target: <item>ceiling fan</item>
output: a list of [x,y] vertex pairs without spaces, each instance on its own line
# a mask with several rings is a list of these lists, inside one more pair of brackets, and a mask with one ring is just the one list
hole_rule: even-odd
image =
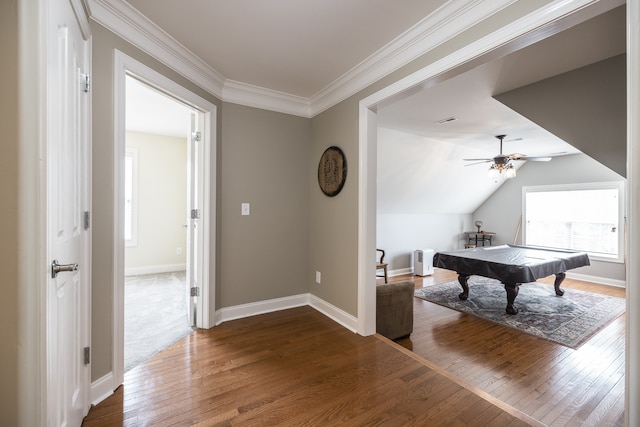
[[515,153],[507,155],[503,154],[503,141],[506,135],[496,135],[496,138],[500,140],[500,154],[492,158],[462,159],[465,161],[470,161],[475,163],[470,163],[464,166],[476,165],[475,164],[492,162],[488,174],[490,178],[497,179],[504,171],[506,178],[514,178],[516,175],[516,171],[511,161],[550,161],[552,157],[530,157],[523,154]]

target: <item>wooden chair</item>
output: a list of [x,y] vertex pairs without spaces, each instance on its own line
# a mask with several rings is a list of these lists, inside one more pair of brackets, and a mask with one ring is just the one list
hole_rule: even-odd
[[387,263],[384,262],[385,252],[384,250],[380,249],[376,249],[377,253],[381,254],[379,258],[376,262],[376,273],[377,273],[378,270],[383,270],[385,274],[381,275],[376,274],[376,275],[376,277],[384,277],[385,283],[385,284],[388,283]]

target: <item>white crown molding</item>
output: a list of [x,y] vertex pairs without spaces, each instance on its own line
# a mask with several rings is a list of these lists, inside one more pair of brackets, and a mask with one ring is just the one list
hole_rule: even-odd
[[488,5],[482,0],[475,0],[467,4],[455,1],[449,2],[405,33],[309,99],[227,79],[124,1],[120,0],[85,0],[90,17],[111,31],[224,101],[305,117],[311,117],[345,99],[473,25],[514,2],[510,0],[495,1]]
[[84,40],[88,40],[91,36],[91,31],[88,18],[86,14],[81,0],[69,0],[80,27],[82,35]]
[[[451,0],[423,20],[310,98],[304,98],[265,88],[227,79],[153,23],[123,0],[85,0],[88,13],[92,19],[209,92],[223,101],[310,118],[353,95],[485,19],[514,3],[517,0],[475,0],[464,2]],[[522,26],[530,26],[542,16],[554,15],[559,17],[567,10],[573,11],[595,0],[557,0],[550,3],[531,15],[494,33],[493,37],[503,38],[509,32],[522,34]]]
[[499,0],[488,2],[481,0],[476,0],[469,2],[459,2],[451,1],[447,3],[397,38],[326,87],[311,98],[311,115],[314,116],[356,93],[457,35],[513,3],[515,0]]
[[89,15],[93,20],[102,25],[117,35],[140,49],[217,97],[221,98],[222,90],[225,80],[223,76],[182,45],[127,3],[121,0],[85,0]]
[[253,85],[232,80],[226,79],[222,93],[222,97],[224,101],[283,113],[305,117],[309,118],[311,109],[308,98],[299,97]]

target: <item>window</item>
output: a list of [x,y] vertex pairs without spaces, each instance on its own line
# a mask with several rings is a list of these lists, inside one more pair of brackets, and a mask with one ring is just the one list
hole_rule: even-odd
[[624,182],[619,182],[580,184],[534,187],[523,187],[523,241],[525,245],[556,249],[573,250],[587,252],[594,259],[623,262],[624,246]]
[[124,164],[125,170],[125,187],[124,191],[125,199],[124,208],[125,206],[124,219],[124,232],[125,246],[132,247],[137,245],[137,186],[138,182],[137,177],[137,162],[138,158],[137,154],[137,150],[131,149],[127,149],[125,155],[125,160]]

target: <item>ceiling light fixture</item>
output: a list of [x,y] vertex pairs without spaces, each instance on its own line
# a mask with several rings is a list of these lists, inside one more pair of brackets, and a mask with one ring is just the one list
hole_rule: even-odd
[[508,160],[506,163],[502,164],[495,163],[491,165],[487,173],[489,178],[496,181],[502,176],[503,172],[506,179],[516,178],[516,170],[512,164]]
[[[516,177],[516,170],[511,161],[521,160],[526,161],[548,161],[552,158],[548,156],[544,157],[530,157],[523,154],[514,153],[507,155],[503,154],[503,141],[506,135],[496,135],[496,137],[500,142],[500,154],[492,158],[468,159],[462,159],[466,161],[473,161],[474,163],[467,164],[466,166],[473,165],[480,163],[492,163],[488,171],[488,176],[496,182],[497,182],[499,178],[504,178],[508,179]],[[520,141],[522,138],[518,138]]]

